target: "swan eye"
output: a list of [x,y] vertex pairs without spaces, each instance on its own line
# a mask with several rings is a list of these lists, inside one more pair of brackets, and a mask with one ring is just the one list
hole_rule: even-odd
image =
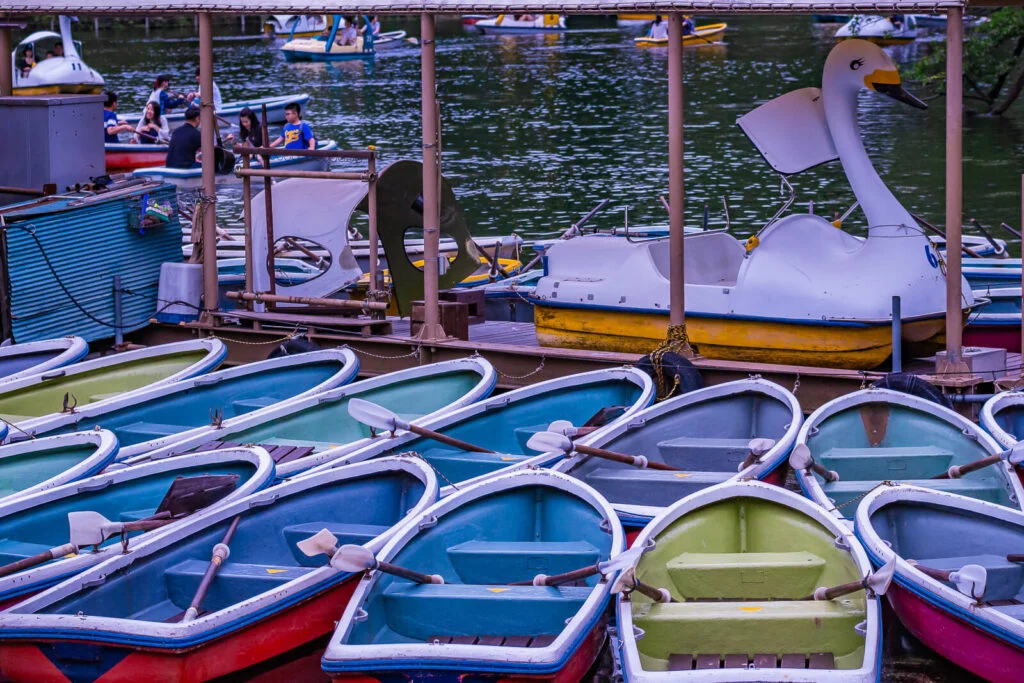
[[864,59],[856,59],[850,62],[850,69],[857,71],[864,63]]

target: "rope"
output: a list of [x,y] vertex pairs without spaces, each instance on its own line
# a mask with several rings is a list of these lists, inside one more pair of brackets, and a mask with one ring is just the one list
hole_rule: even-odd
[[270,340],[256,341],[244,341],[235,339],[231,339],[215,334],[211,334],[212,337],[227,343],[250,346],[260,346],[274,344],[284,343],[303,335],[296,326],[290,335]]
[[899,483],[891,480],[884,480],[869,489],[840,505],[833,507],[833,510],[838,511],[847,506],[859,501],[876,489],[882,486],[897,486]]
[[435,473],[438,476],[442,479],[455,490],[459,490],[455,483],[450,480],[439,470],[423,456],[419,453],[415,451],[407,451],[397,454],[400,456],[407,456],[417,458],[429,466]]
[[669,353],[674,353],[685,357],[693,352],[689,340],[684,322],[682,325],[669,325],[666,341],[662,342],[649,356],[654,370],[657,389],[656,400],[663,401],[673,396],[680,386],[680,378],[678,374],[674,375],[673,382],[671,388],[667,388],[667,381],[664,370],[664,356]]

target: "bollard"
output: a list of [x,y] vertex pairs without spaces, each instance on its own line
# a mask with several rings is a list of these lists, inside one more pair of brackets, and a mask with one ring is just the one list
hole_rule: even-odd
[[901,300],[899,296],[892,296],[892,372],[897,373],[902,371],[901,325]]

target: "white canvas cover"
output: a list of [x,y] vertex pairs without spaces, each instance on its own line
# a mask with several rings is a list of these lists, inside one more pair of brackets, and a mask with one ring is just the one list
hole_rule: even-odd
[[739,118],[737,123],[773,169],[785,176],[801,172],[823,163],[838,159],[838,154],[826,121],[821,90],[812,86],[790,92],[771,100]]

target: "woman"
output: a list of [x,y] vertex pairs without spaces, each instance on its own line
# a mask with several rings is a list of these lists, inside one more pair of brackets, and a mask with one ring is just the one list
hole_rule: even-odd
[[252,147],[264,147],[262,137],[262,129],[253,110],[245,106],[241,111],[239,115],[239,127],[240,131],[237,140],[236,145]]
[[27,77],[32,69],[36,64],[33,48],[32,46],[27,46],[24,51],[21,58],[18,60],[17,67],[20,71],[22,76]]
[[157,144],[165,144],[169,141],[170,135],[169,127],[166,120],[161,115],[161,108],[159,104],[152,102],[148,102],[143,115],[135,129],[136,133],[132,139],[132,143]]
[[174,108],[188,105],[187,98],[173,94],[168,91],[169,85],[169,76],[165,75],[158,75],[154,82],[154,88],[153,92],[148,99],[148,101],[159,105],[161,112],[168,113]]

